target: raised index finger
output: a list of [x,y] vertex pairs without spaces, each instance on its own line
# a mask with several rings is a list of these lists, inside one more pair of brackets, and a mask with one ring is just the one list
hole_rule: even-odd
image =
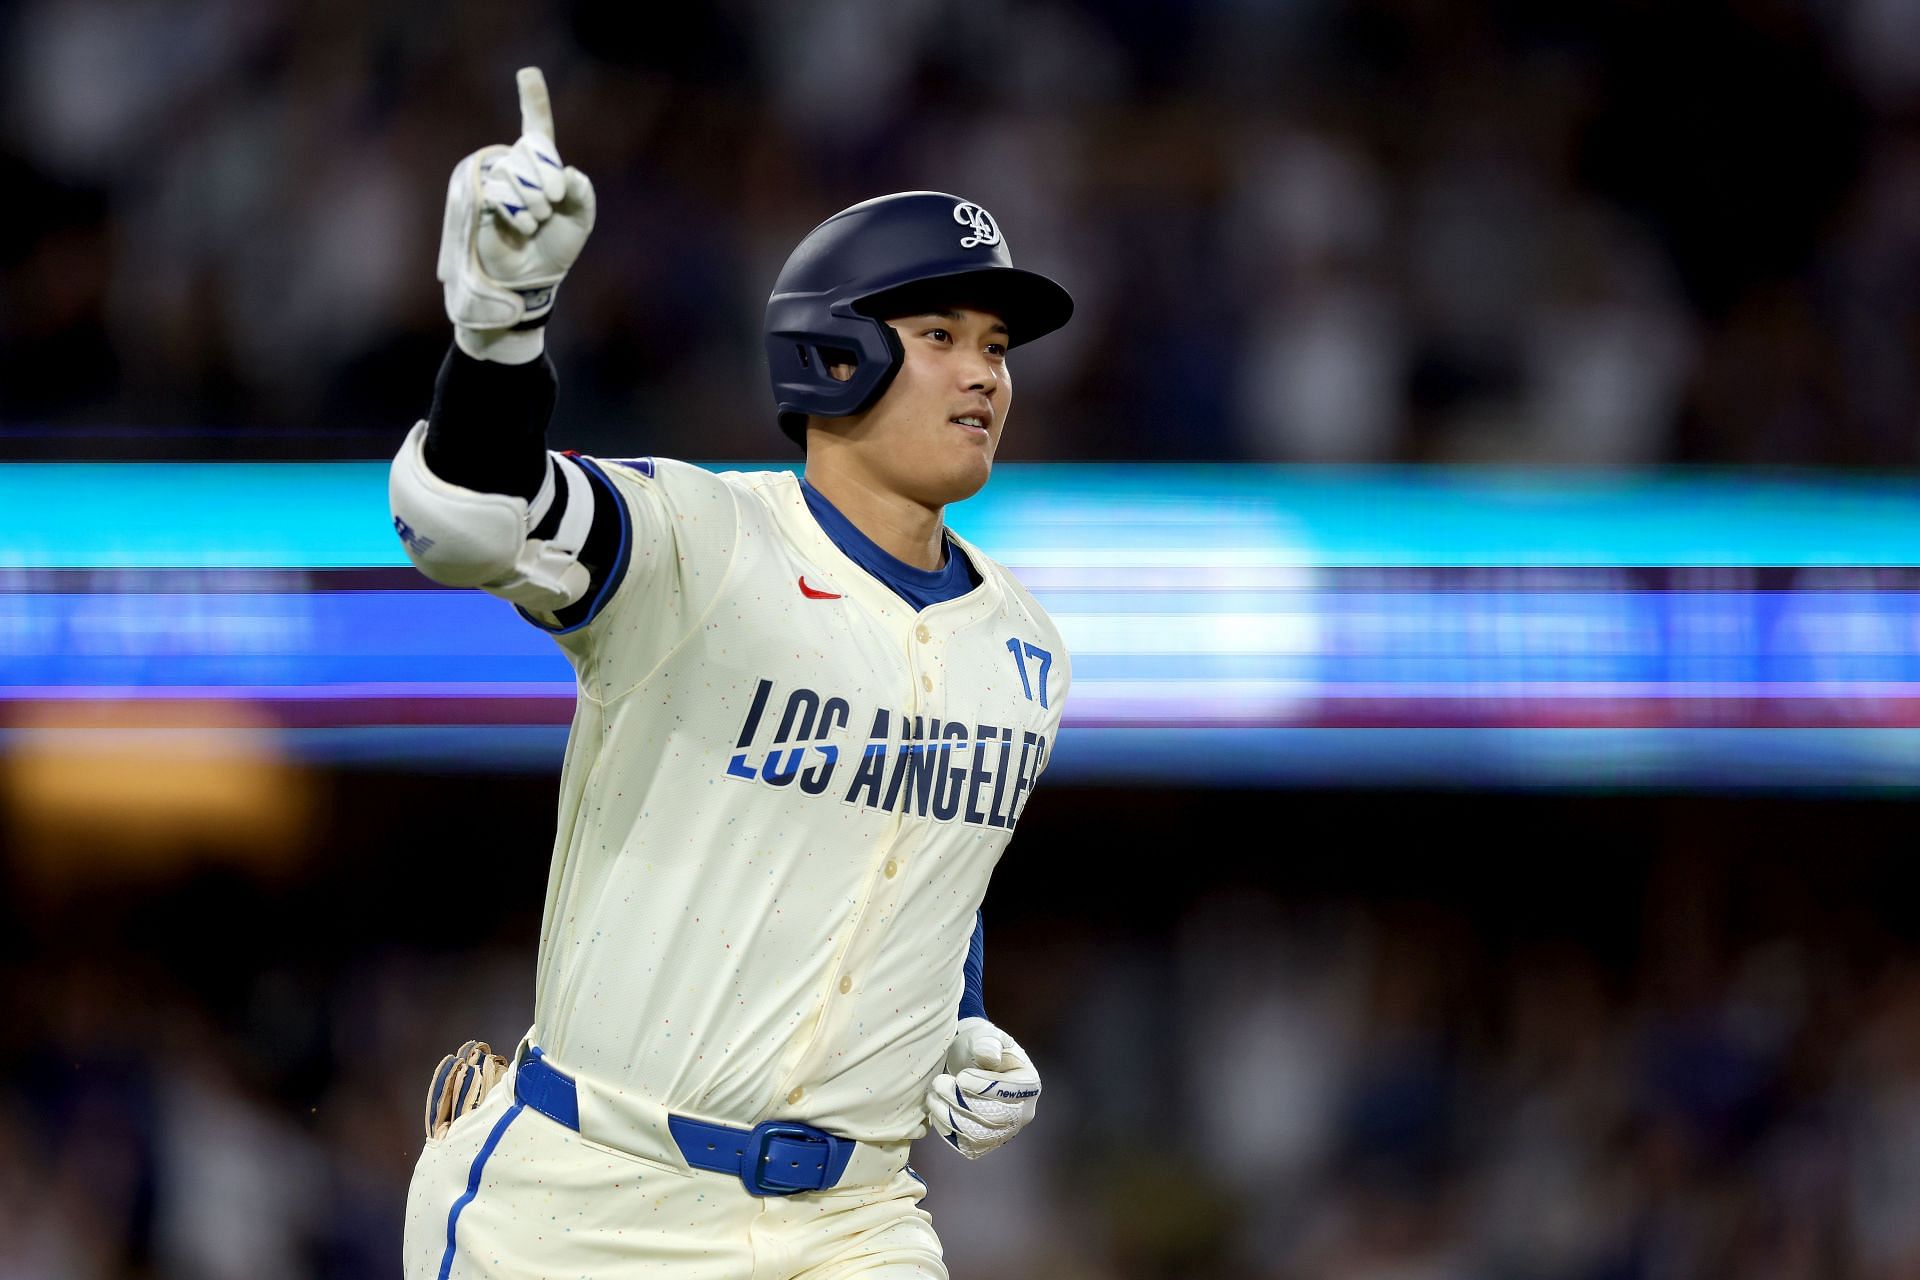
[[537,67],[523,67],[516,73],[521,113],[521,133],[536,133],[551,141],[555,141],[553,120],[549,92],[542,71]]

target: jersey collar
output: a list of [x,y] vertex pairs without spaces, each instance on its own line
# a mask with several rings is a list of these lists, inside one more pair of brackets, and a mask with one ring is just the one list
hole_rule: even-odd
[[806,501],[796,474],[776,472],[769,492],[770,506],[785,533],[833,580],[835,587],[858,599],[862,606],[903,629],[911,628],[918,618],[937,619],[946,626],[960,628],[986,617],[1001,606],[1001,589],[993,563],[949,529],[949,544],[957,553],[968,556],[981,580],[980,586],[962,596],[917,612],[893,590],[845,554],[821,528]]

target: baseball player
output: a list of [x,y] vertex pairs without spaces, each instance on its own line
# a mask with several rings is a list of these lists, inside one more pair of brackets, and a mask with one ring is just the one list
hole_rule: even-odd
[[560,159],[543,77],[520,72],[521,138],[471,154],[452,173],[438,271],[456,333],[427,418],[410,432],[390,471],[393,524],[415,566],[441,584],[483,587],[555,637],[578,676],[540,943],[533,1027],[509,1056],[470,1041],[434,1074],[406,1220],[407,1277],[945,1277],[907,1146],[930,1128],[970,1158],[995,1149],[1031,1121],[1042,1084],[1029,1055],[982,1008],[979,909],[990,877],[1049,759],[1070,682],[1069,658],[1049,617],[1005,570],[944,527],[943,509],[986,483],[1010,403],[1007,350],[1065,324],[1073,303],[1051,279],[1014,268],[998,225],[979,204],[929,191],[882,196],[833,215],[799,243],[766,307],[765,340],[780,428],[806,450],[806,473],[713,473],[672,459],[596,460],[545,448],[556,385],[541,329],[595,222],[593,186]]

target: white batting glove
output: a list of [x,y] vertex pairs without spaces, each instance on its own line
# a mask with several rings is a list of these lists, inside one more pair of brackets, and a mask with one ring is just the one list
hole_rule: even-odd
[[556,288],[579,255],[596,219],[596,202],[591,182],[578,169],[563,166],[555,142],[550,98],[541,70],[530,66],[517,72],[522,134],[514,146],[488,146],[468,156],[452,171],[437,270],[458,344],[472,357],[519,364],[537,358],[545,345],[541,325],[550,313]]
[[934,1079],[926,1098],[930,1124],[947,1142],[972,1160],[1006,1143],[1033,1119],[1041,1089],[1040,1077],[1029,1056],[1012,1037],[981,1017],[962,1020],[947,1054],[947,1071]]

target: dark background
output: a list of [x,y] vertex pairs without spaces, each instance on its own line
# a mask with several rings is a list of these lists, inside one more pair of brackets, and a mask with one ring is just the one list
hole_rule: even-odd
[[756,329],[770,280],[797,238],[832,211],[889,189],[951,189],[993,210],[1021,264],[1058,274],[1081,305],[1073,327],[1017,359],[1023,407],[1003,446],[1008,457],[1913,465],[1920,219],[1920,23],[1905,0],[1505,3],[1494,0],[820,1],[731,0],[648,12],[607,3],[28,0],[0,11],[0,155],[13,195],[0,213],[0,421],[15,455],[379,456],[424,403],[445,335],[432,269],[445,176],[459,156],[518,128],[512,69],[537,62],[552,85],[561,151],[596,179],[603,219],[554,325],[567,441],[589,451],[714,458],[775,456]]
[[[1056,788],[1034,804],[989,896],[988,1008],[1038,1056],[1050,1082],[1041,1124],[978,1166],[926,1144],[918,1155],[956,1273],[1031,1276],[1903,1276],[1912,1263],[1914,1112],[1920,1093],[1920,873],[1910,856],[1920,829],[1911,801],[1738,796],[1112,790]],[[10,1274],[29,1275],[392,1275],[424,1077],[439,1053],[472,1033],[510,1042],[527,1021],[554,784],[535,777],[336,772],[320,780],[316,824],[278,861],[211,828],[136,863],[114,858],[142,841],[106,839],[88,855],[66,843],[56,864],[16,847],[3,930],[7,1087],[0,1121]]]

